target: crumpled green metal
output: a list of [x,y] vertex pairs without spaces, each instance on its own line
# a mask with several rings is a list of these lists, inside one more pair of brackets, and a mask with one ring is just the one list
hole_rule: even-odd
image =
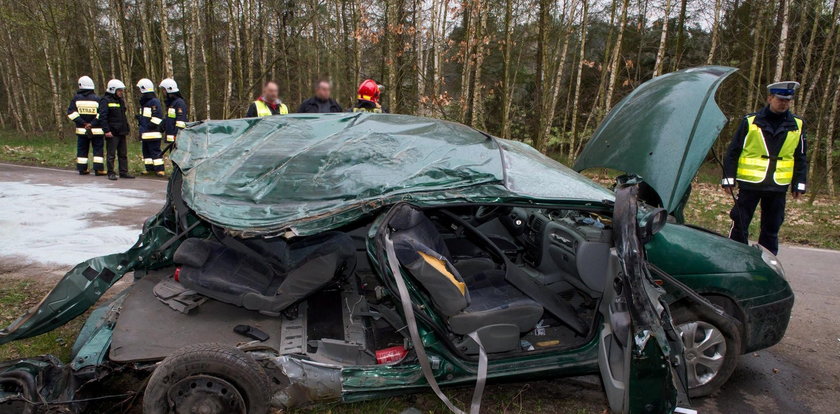
[[524,144],[501,140],[463,125],[436,119],[390,114],[350,113],[346,114],[301,114],[206,122],[190,127],[181,133],[172,160],[184,171],[183,200],[202,218],[238,236],[297,235],[314,234],[347,224],[372,211],[400,201],[410,201],[419,205],[437,205],[456,202],[491,202],[514,198],[560,199],[599,201],[613,198],[611,193]]
[[163,250],[159,249],[176,234],[163,225],[164,218],[162,213],[149,220],[136,245],[125,252],[92,258],[77,265],[65,275],[42,301],[12,323],[7,327],[0,331],[0,345],[14,340],[26,338],[42,334],[63,325],[83,313],[99,299],[103,293],[128,272],[144,268],[153,269],[171,264],[171,258],[179,243],[172,244]]

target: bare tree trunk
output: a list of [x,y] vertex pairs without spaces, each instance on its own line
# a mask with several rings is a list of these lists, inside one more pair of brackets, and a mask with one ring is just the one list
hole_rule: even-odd
[[548,0],[540,0],[538,11],[538,31],[536,65],[536,70],[534,78],[535,83],[534,102],[534,109],[536,112],[533,122],[532,136],[534,147],[540,151],[544,150],[542,141],[540,143],[541,135],[541,129],[545,96],[545,81],[546,51],[548,40],[548,23],[550,15],[550,9],[552,2]]
[[174,77],[173,65],[170,42],[168,32],[168,11],[165,0],[158,0],[158,7],[160,23],[160,36],[161,46],[160,44],[163,76],[166,77]]
[[502,46],[503,61],[502,63],[503,67],[501,91],[501,116],[500,135],[504,138],[509,138],[510,128],[510,114],[512,98],[511,92],[511,68],[512,34],[513,12],[513,0],[505,0],[505,12],[503,20],[503,26],[504,38]]
[[[671,0],[665,0],[665,4],[663,20],[659,44],[656,56],[656,60],[652,77],[656,77],[662,74],[664,62],[665,53],[667,45],[667,35],[671,4]],[[714,44],[714,36],[713,38],[713,46]]]
[[714,13],[714,19],[711,36],[710,45],[710,49],[706,61],[706,65],[710,65],[713,63],[715,54],[718,46],[719,40],[720,22],[721,6],[722,0],[715,0]]
[[546,143],[551,131],[551,128],[554,122],[554,117],[560,93],[560,87],[564,79],[569,46],[572,32],[573,29],[575,2],[571,2],[569,8],[565,13],[568,17],[565,23],[566,27],[563,36],[563,42],[559,54],[559,59],[553,78],[551,93],[547,101],[547,107],[543,109],[545,116],[541,117],[543,124],[541,127],[541,137],[538,141],[543,143],[543,153],[548,150]]
[[784,63],[787,57],[787,40],[789,28],[789,12],[790,0],[781,0],[782,16],[781,32],[779,37],[778,52],[776,59],[775,73],[773,79],[774,82],[780,82],[782,77],[784,68]]
[[479,129],[484,129],[484,112],[482,92],[483,91],[482,76],[482,71],[485,54],[485,43],[484,39],[486,34],[487,16],[488,14],[485,8],[484,0],[476,0],[477,8],[475,17],[479,20],[476,32],[475,51],[475,65],[474,63],[475,72],[472,78],[472,112],[470,125]]
[[[840,104],[840,93],[835,93],[832,101],[830,113],[828,121],[828,126],[827,133],[824,135],[825,139],[824,147],[825,159],[825,167],[826,187],[831,198],[835,197],[835,188],[833,174],[834,155],[833,152],[833,140],[835,132],[836,123],[838,108],[838,104]],[[836,91],[839,86],[840,88],[840,75],[838,75],[834,84],[834,90]]]
[[[199,9],[198,4],[193,4],[189,12],[189,29],[188,38],[184,40],[188,47],[186,51],[188,59],[189,73],[189,114],[194,119],[199,119],[196,112],[197,106],[196,104],[198,100],[196,95],[197,81],[197,54],[198,54],[196,42],[200,24]],[[185,18],[188,13],[184,10]]]
[[627,15],[629,4],[629,0],[623,0],[619,28],[610,67],[610,79],[606,93],[605,108],[605,112],[607,112],[611,109],[611,105],[619,68],[619,64],[622,59],[621,56],[621,51],[624,31],[626,27]]
[[581,90],[582,73],[585,59],[586,43],[587,39],[589,15],[589,0],[582,0],[583,6],[583,12],[581,21],[579,53],[578,63],[574,91],[574,97],[572,106],[571,125],[571,139],[569,147],[569,159],[572,160],[576,157],[578,137],[579,131],[577,127],[578,119]]
[[151,28],[151,24],[148,17],[151,11],[151,6],[149,1],[143,0],[138,0],[137,8],[138,8],[137,12],[140,16],[141,26],[141,35],[143,43],[143,49],[142,53],[144,65],[144,72],[154,81],[159,79],[156,66],[153,58],[155,50],[154,44],[152,41]]
[[755,24],[753,40],[752,56],[750,66],[748,86],[748,96],[744,112],[747,113],[752,112],[752,108],[755,102],[755,96],[756,86],[760,80],[760,72],[758,71],[759,57],[761,53],[759,49],[762,41],[762,37],[764,30],[764,19],[765,15],[760,7],[756,8]]
[[681,0],[678,20],[677,29],[677,39],[675,49],[675,56],[672,69],[675,70],[679,69],[684,47],[685,29],[685,25],[687,9],[687,0]]

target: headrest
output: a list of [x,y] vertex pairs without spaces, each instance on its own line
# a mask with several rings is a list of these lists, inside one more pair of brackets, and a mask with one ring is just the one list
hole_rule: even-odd
[[419,210],[415,209],[407,205],[400,208],[389,221],[389,224],[393,229],[398,231],[410,229],[428,220],[424,213]]

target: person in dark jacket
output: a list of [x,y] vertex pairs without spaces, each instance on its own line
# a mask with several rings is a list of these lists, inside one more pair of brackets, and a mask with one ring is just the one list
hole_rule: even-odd
[[733,224],[729,235],[731,239],[744,243],[748,243],[748,229],[756,208],[760,203],[762,210],[759,243],[774,254],[778,253],[778,233],[783,221],[787,190],[790,186],[793,198],[797,198],[806,192],[807,170],[807,143],[803,120],[789,111],[790,104],[800,83],[788,81],[768,85],[768,104],[760,111],[744,117],[729,146],[724,159],[724,177],[721,184],[730,192],[737,182],[739,189],[738,195],[730,214]]
[[154,93],[154,86],[150,79],[144,78],[137,82],[137,86],[141,94],[139,101],[140,107],[140,112],[137,116],[138,120],[139,132],[142,143],[142,149],[145,168],[144,174],[154,173],[160,176],[165,176],[163,155],[161,148],[161,141],[163,136],[161,132],[163,119],[162,106],[159,100]]
[[249,105],[245,117],[261,117],[280,114],[284,115],[289,113],[287,107],[279,98],[279,89],[277,84],[273,81],[269,81],[264,84],[261,96]]
[[158,86],[165,91],[166,116],[164,119],[165,138],[167,143],[174,143],[180,130],[184,129],[188,120],[188,109],[186,103],[181,95],[177,84],[173,78],[166,78]]
[[314,92],[314,96],[302,102],[297,111],[299,113],[322,113],[343,112],[342,108],[335,100],[331,98],[331,83],[327,80],[320,80],[315,83]]
[[76,166],[80,175],[89,175],[88,164],[88,156],[91,149],[93,153],[93,165],[96,175],[105,175],[103,142],[104,131],[100,128],[96,128],[93,124],[97,117],[100,98],[94,92],[95,86],[93,80],[87,76],[82,76],[78,81],[79,89],[71,100],[67,110],[67,117],[76,124],[75,133],[77,137],[77,151]]
[[125,86],[123,82],[117,79],[113,79],[108,82],[106,92],[99,103],[97,125],[105,132],[104,136],[107,149],[107,171],[109,180],[117,180],[117,175],[114,170],[115,158],[119,160],[119,177],[129,179],[135,178],[128,171],[127,145],[126,138],[130,132],[130,128],[126,114],[126,108],[124,100],[124,94]]

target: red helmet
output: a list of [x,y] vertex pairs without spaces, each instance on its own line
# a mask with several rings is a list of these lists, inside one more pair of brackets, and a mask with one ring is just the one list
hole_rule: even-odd
[[370,79],[365,79],[360,85],[357,92],[357,99],[362,100],[373,102],[378,104],[379,99],[380,95],[380,86],[374,80]]

